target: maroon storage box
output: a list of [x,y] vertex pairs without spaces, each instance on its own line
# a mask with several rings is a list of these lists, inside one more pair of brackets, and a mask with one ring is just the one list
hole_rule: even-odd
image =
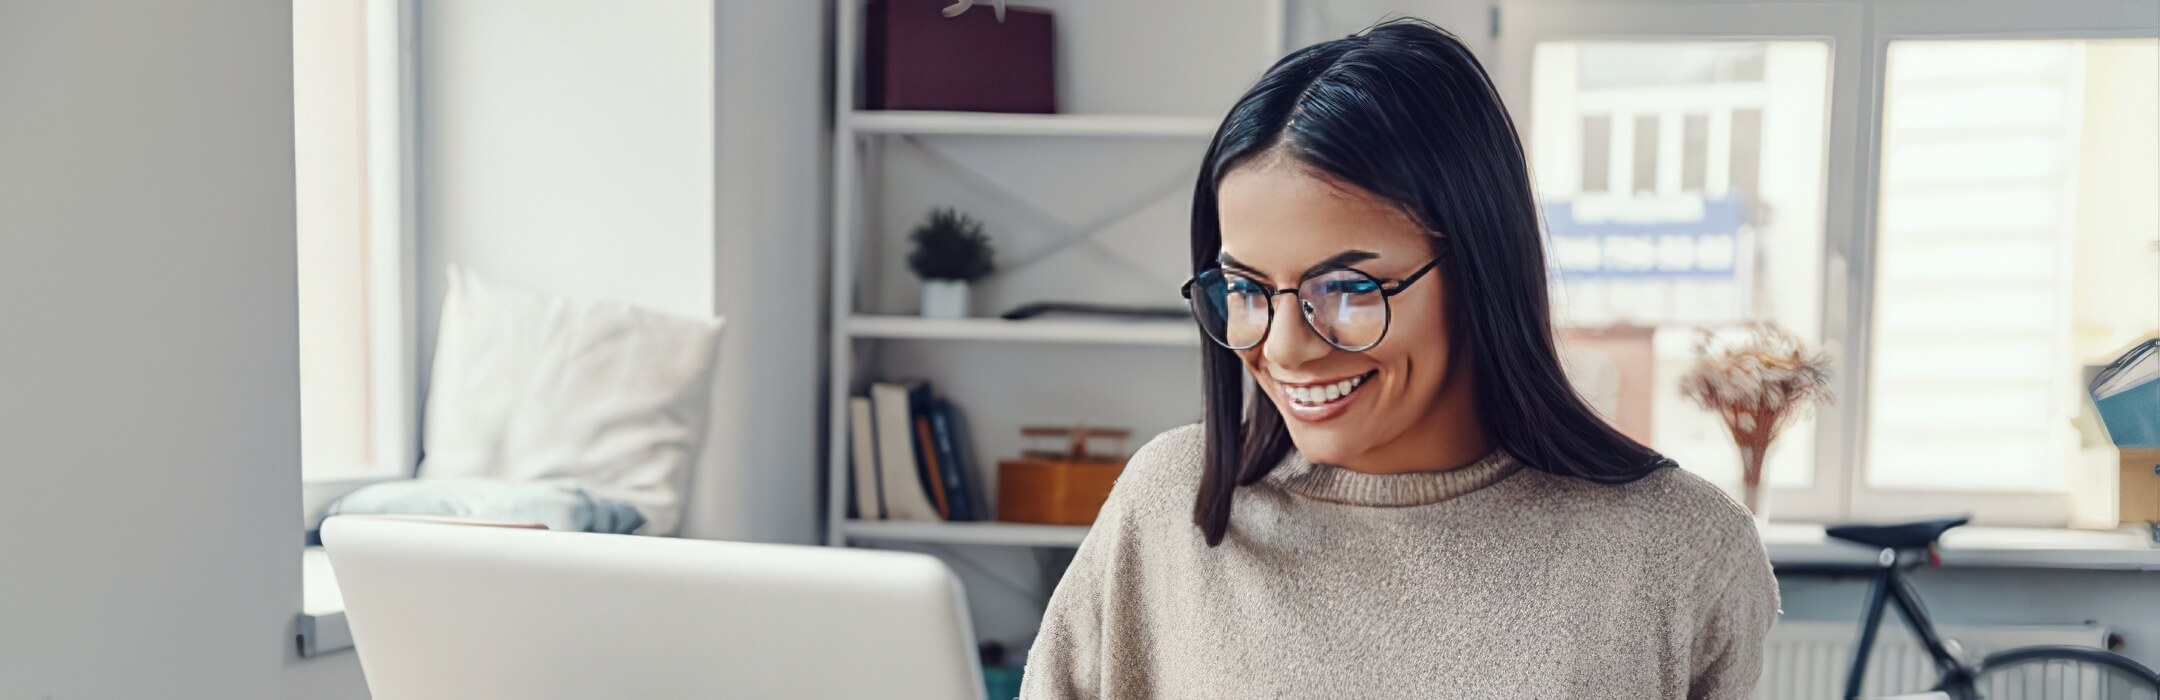
[[998,23],[990,0],[977,0],[973,8],[955,18],[945,18],[941,12],[953,0],[870,0],[866,6],[864,79],[867,109],[968,111],[1022,113],[1055,113],[1052,16],[1049,10],[1008,5],[1004,23]]

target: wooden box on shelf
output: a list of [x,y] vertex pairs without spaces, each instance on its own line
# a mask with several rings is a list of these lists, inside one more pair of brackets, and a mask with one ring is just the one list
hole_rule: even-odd
[[2120,479],[2118,488],[2120,521],[2124,523],[2160,522],[2160,447],[2121,447],[2120,452]]
[[[1090,525],[1096,519],[1125,463],[1121,447],[1131,431],[1119,429],[1056,427],[1023,427],[1023,437],[1031,440],[1058,439],[1066,443],[1063,450],[1026,449],[1020,458],[999,460],[997,519],[1008,522],[1059,525]],[[1090,442],[1099,439],[1115,440],[1121,448],[1108,453],[1091,449]]]

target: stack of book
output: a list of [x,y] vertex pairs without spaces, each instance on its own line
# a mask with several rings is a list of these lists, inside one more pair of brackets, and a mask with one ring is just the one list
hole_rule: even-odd
[[872,386],[870,396],[850,398],[852,472],[855,518],[866,520],[931,521],[971,521],[991,519],[981,500],[961,414],[952,403],[934,395],[925,381],[881,382]]

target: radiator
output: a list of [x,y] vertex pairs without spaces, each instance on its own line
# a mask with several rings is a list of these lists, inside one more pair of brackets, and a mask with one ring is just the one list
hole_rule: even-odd
[[[1841,698],[1858,631],[1856,622],[1781,622],[1774,626],[1766,642],[1764,671],[1754,696],[1757,700],[1832,700]],[[1870,697],[1916,693],[1932,688],[1939,678],[1930,656],[1893,610],[1885,614],[1869,664],[1863,696]],[[1959,649],[1964,659],[1975,662],[1989,653],[2009,648],[2038,645],[2061,645],[2102,648],[2108,632],[2097,626],[2065,625],[2061,626],[1938,626],[1939,631]],[[2044,692],[2022,688],[2004,688],[1985,696],[1992,700],[2040,700],[2105,699],[2105,694],[2054,691]]]

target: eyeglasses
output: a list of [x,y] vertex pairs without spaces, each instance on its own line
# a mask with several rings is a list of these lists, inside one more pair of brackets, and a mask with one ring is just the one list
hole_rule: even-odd
[[1205,269],[1180,288],[1202,328],[1216,342],[1232,350],[1247,350],[1262,343],[1272,324],[1275,295],[1295,294],[1304,320],[1319,337],[1340,350],[1359,353],[1378,345],[1384,337],[1390,322],[1389,299],[1409,287],[1437,265],[1437,257],[1392,286],[1356,269],[1337,268],[1311,273],[1294,288],[1273,289],[1246,277],[1217,268]]

